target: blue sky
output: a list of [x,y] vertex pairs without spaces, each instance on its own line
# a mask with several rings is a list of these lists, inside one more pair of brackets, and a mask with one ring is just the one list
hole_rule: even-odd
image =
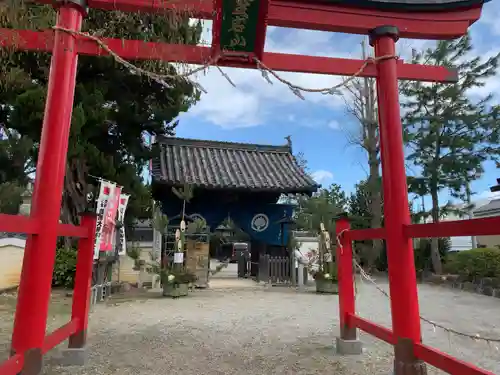
[[[232,86],[214,67],[207,73],[196,78],[209,93],[202,95],[201,101],[181,116],[177,136],[191,138],[281,145],[286,143],[284,136],[291,135],[294,153],[303,152],[313,175],[321,184],[339,183],[346,191],[351,191],[356,183],[367,176],[367,165],[365,153],[356,146],[350,144],[349,137],[357,128],[355,120],[347,113],[344,101],[341,97],[316,94],[307,95],[304,101],[294,96],[286,86],[278,82],[271,85],[256,71],[237,69],[224,69],[236,86]],[[360,58],[362,36],[271,27],[267,32],[266,51],[328,56]],[[484,6],[482,20],[471,27],[476,53],[487,56],[500,51],[500,23],[495,22],[500,18],[500,1],[494,1]],[[340,81],[337,77],[291,73],[279,74],[296,84],[310,88],[329,87]],[[486,165],[487,170],[482,179],[474,182],[473,187],[478,199],[489,198],[489,188],[499,176],[494,165]],[[402,57],[410,55],[412,48],[420,49],[434,42],[401,40],[397,44]],[[473,93],[479,95],[500,90],[500,77],[489,81],[486,86]],[[204,23],[204,42],[210,42],[211,23]]]

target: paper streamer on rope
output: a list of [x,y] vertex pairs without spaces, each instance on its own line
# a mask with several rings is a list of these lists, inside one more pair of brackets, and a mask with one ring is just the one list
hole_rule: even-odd
[[159,231],[153,228],[153,252],[158,259],[161,257],[162,245],[162,233]]
[[109,199],[111,194],[114,189],[115,185],[108,181],[100,180],[100,186],[99,195],[97,199],[96,216],[97,214],[96,228],[96,232],[94,250],[94,259],[99,259],[99,252],[101,248],[101,243],[103,235],[104,219],[105,214]]
[[[163,238],[162,231],[158,230],[156,225],[153,225],[153,245],[152,243],[153,249],[153,253],[156,259],[161,259]],[[158,207],[157,208],[153,210],[157,214],[161,214],[161,209],[160,211]],[[164,230],[166,229],[164,228],[160,228]]]
[[178,252],[174,253],[174,263],[177,264],[182,264],[184,260],[184,253],[181,253]]
[[120,196],[118,208],[118,221],[122,223],[121,227],[119,229],[118,238],[118,242],[117,247],[119,255],[126,255],[126,236],[124,222],[125,214],[129,199],[130,195],[126,194],[121,194]]

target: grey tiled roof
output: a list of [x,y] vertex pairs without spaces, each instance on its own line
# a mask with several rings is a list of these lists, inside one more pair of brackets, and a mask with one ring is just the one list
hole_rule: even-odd
[[152,168],[153,181],[178,186],[186,183],[199,187],[210,189],[223,189],[227,190],[238,189],[261,191],[270,191],[284,193],[304,193],[316,191],[319,185],[297,165],[289,146],[274,146],[199,140],[168,137],[162,137],[157,142],[160,147],[160,159],[153,159]]
[[500,199],[494,199],[487,204],[478,208],[473,211],[474,216],[486,216],[490,214],[494,214],[499,212],[500,210]]

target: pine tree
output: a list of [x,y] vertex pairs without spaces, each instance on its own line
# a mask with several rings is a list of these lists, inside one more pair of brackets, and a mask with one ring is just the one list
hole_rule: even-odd
[[336,184],[332,184],[328,189],[322,189],[316,194],[311,197],[305,196],[297,196],[297,207],[295,215],[295,220],[299,229],[310,231],[318,234],[322,222],[330,233],[334,232],[336,216],[345,211],[348,202],[347,198],[340,185]]
[[[353,229],[362,229],[373,228],[373,213],[372,209],[373,205],[373,191],[369,180],[363,180],[356,184],[354,192],[350,194],[348,205]],[[356,243],[355,249],[359,256],[359,261],[369,270],[376,266],[377,260],[383,252],[384,247],[382,240],[378,246],[374,246],[372,239]],[[383,197],[381,193],[378,203],[382,212],[383,212]],[[383,214],[377,219],[379,223],[378,227],[383,226],[384,219]]]
[[[179,79],[168,80],[168,86],[161,84],[118,63],[110,57],[79,56],[74,105],[69,143],[63,199],[62,218],[65,222],[78,223],[79,214],[86,206],[87,195],[98,182],[87,178],[92,175],[118,182],[131,197],[127,211],[127,219],[143,215],[152,205],[150,189],[144,183],[141,177],[150,159],[157,150],[149,148],[145,139],[147,134],[158,136],[173,135],[177,124],[176,118],[199,99],[199,92],[190,82]],[[50,54],[0,49],[0,121],[6,128],[13,129],[25,139],[31,139],[35,147],[34,158],[39,143],[50,62]],[[84,30],[100,36],[160,42],[195,44],[200,40],[201,24],[191,25],[188,17],[171,13],[150,15],[139,13],[135,14],[91,9],[84,23]],[[28,29],[49,29],[55,23],[55,12],[52,6],[27,5],[18,0],[8,0],[0,4],[0,27]],[[137,67],[160,74],[176,75],[176,67],[171,64],[155,61],[132,61]]]
[[30,157],[33,146],[32,142],[28,138],[23,138],[16,132],[11,129],[8,129],[0,125],[0,213],[11,214],[17,214],[21,205],[23,200],[22,196],[25,191],[30,180],[29,175],[33,170]]
[[[419,168],[419,182],[426,186],[420,186],[420,190],[429,192],[432,202],[431,216],[434,222],[438,222],[440,217],[439,194],[443,189],[447,189],[457,196],[462,195],[467,183],[479,177],[483,171],[483,163],[490,158],[496,159],[498,152],[498,131],[496,126],[497,108],[490,106],[491,94],[478,98],[471,90],[484,87],[486,79],[493,77],[497,71],[499,54],[484,60],[480,57],[471,57],[472,45],[470,36],[466,35],[458,40],[437,42],[436,46],[421,53],[414,53],[414,62],[458,68],[459,80],[454,84],[432,84],[417,82],[411,82],[402,86],[402,92],[406,97],[402,105],[404,109],[403,123],[408,152],[407,160]],[[437,239],[433,239],[431,256],[433,267],[436,273],[442,272],[442,268]]]
[[355,191],[350,194],[348,201],[348,207],[350,216],[352,220],[352,229],[367,229],[371,227],[371,223],[372,217],[370,210],[370,192],[367,180],[363,180],[355,185]]

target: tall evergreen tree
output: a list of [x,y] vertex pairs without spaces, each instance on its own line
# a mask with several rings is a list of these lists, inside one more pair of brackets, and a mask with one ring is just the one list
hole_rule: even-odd
[[[373,205],[373,190],[369,180],[363,180],[356,184],[354,192],[350,195],[348,202],[349,211],[352,222],[352,229],[362,229],[373,228],[373,213],[372,209]],[[384,248],[382,240],[378,246],[373,246],[373,240],[367,240],[356,244],[356,248],[361,261],[365,267],[369,270],[376,266],[377,259],[380,257]],[[381,193],[378,202],[383,213],[383,197]],[[380,224],[376,227],[382,226],[384,218],[383,215],[377,220]]]
[[301,196],[297,197],[297,208],[295,214],[295,218],[298,228],[316,233],[319,233],[321,223],[323,223],[328,231],[333,232],[335,223],[336,216],[345,210],[347,206],[347,198],[340,185],[336,184],[332,184],[329,188],[321,190],[311,197],[305,196]]
[[348,210],[350,215],[352,219],[352,225],[353,229],[366,229],[371,227],[370,197],[370,193],[367,180],[363,180],[355,185],[355,191],[351,193],[348,199]]
[[[66,171],[62,212],[64,222],[78,222],[78,214],[85,206],[90,182],[87,176],[92,175],[115,181],[131,194],[128,216],[139,215],[151,202],[149,189],[143,184],[142,177],[155,150],[150,148],[145,139],[146,133],[160,136],[173,134],[177,124],[175,120],[179,113],[185,111],[199,99],[199,93],[190,82],[179,78],[166,79],[163,85],[116,62],[110,57],[79,56],[77,81]],[[36,160],[44,109],[50,60],[50,54],[0,49],[0,122],[10,129],[14,129],[24,138],[31,139],[35,145],[32,156]],[[153,15],[136,13],[108,12],[91,9],[84,22],[84,30],[94,34],[109,37],[173,43],[197,44],[201,33],[201,24],[191,26],[188,18],[170,13]],[[14,27],[26,29],[48,29],[55,24],[55,13],[51,6],[24,5],[18,0],[8,0],[0,6],[0,27]],[[176,67],[171,64],[153,61],[132,61],[135,66],[160,74],[177,75]]]
[[30,180],[29,175],[33,170],[30,156],[33,145],[30,139],[25,138],[21,138],[19,134],[11,129],[8,129],[0,126],[0,213],[13,214],[17,214],[22,201],[22,196]]
[[[458,68],[459,80],[454,84],[445,84],[412,82],[403,86],[402,91],[406,98],[403,102],[404,114],[403,120],[405,140],[409,151],[407,160],[420,168],[419,191],[429,191],[432,202],[431,216],[434,222],[438,222],[440,217],[439,192],[444,189],[449,189],[453,194],[460,195],[468,182],[479,177],[483,170],[483,163],[489,158],[497,158],[498,152],[499,131],[496,120],[498,110],[490,105],[491,94],[478,97],[472,90],[484,86],[487,79],[493,77],[497,70],[499,54],[484,60],[480,57],[470,57],[473,50],[470,36],[466,35],[458,40],[437,42],[436,46],[414,55],[414,62]],[[434,269],[438,273],[442,271],[437,239],[432,240],[432,261]]]

